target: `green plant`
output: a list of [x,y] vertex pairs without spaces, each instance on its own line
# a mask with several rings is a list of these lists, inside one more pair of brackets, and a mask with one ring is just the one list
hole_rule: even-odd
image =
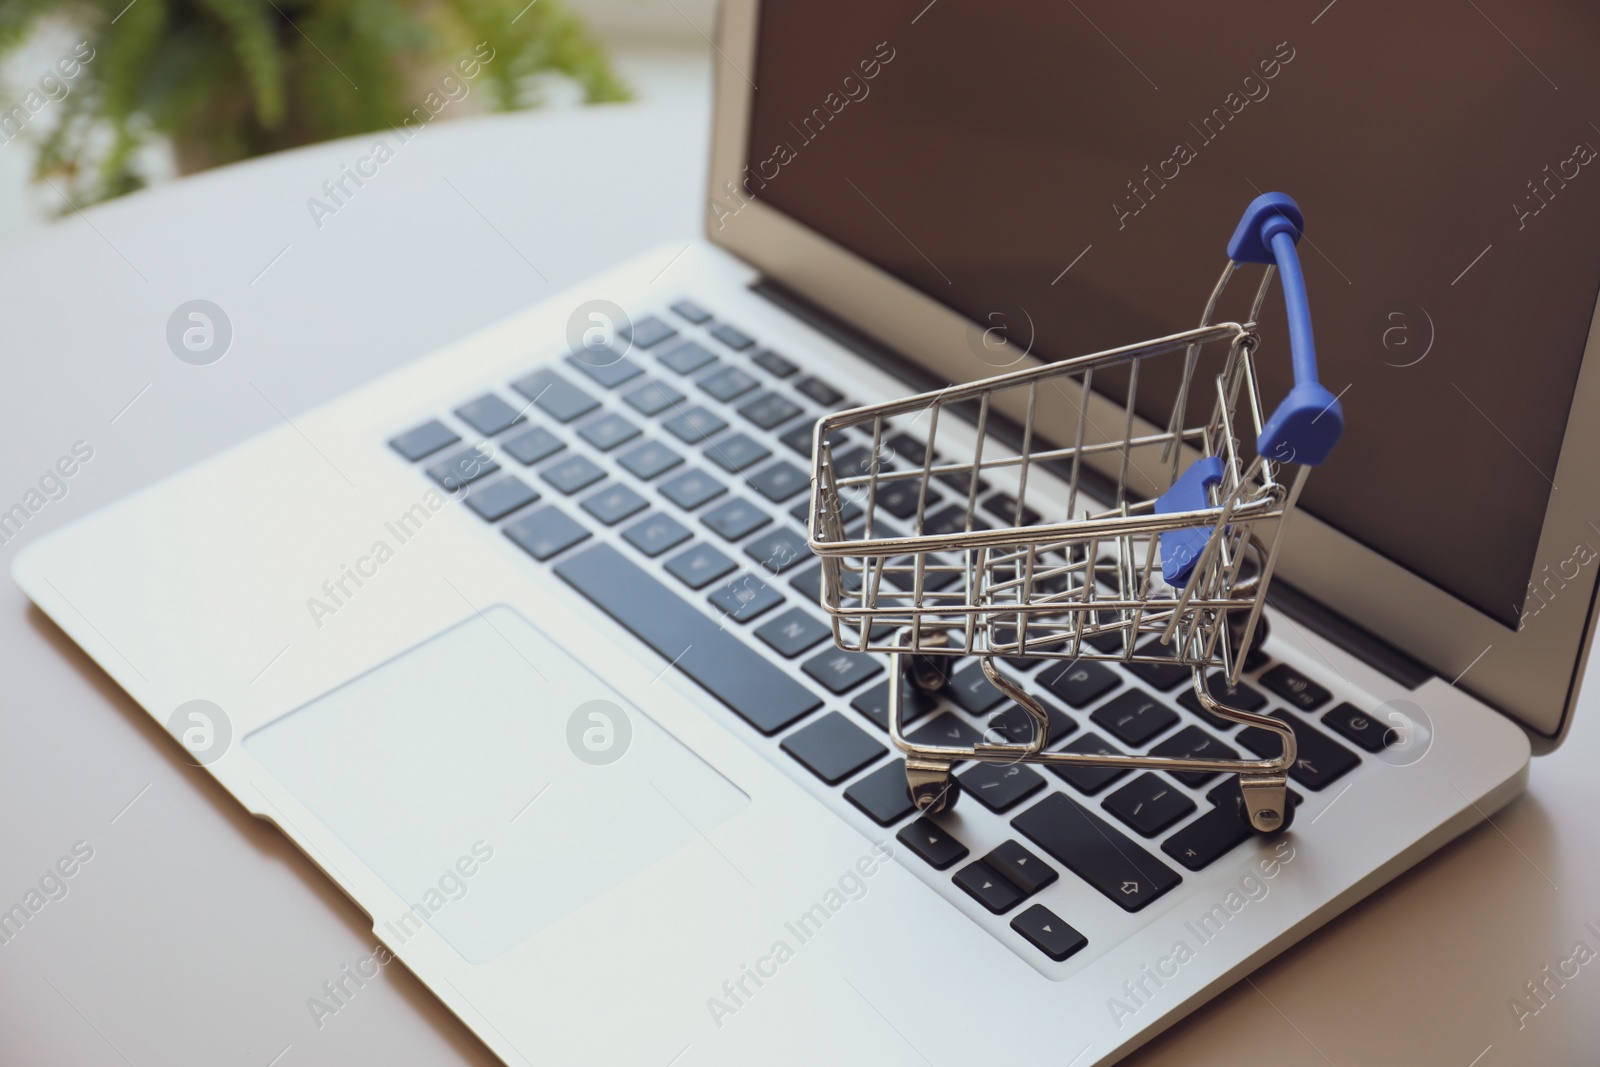
[[[490,54],[470,88],[487,94],[492,109],[507,110],[539,103],[529,76],[550,72],[576,81],[588,102],[626,99],[629,93],[580,19],[556,0],[199,0],[0,0],[0,57],[16,51],[43,24],[61,24],[77,36],[79,50],[28,92],[55,112],[30,128],[37,142],[35,179],[49,179],[79,205],[129,192],[147,183],[139,152],[156,135],[171,138],[181,169],[192,170],[325,139],[389,128],[405,121],[446,76],[458,77],[459,56]],[[34,115],[31,103],[0,111],[0,130],[8,140]]]

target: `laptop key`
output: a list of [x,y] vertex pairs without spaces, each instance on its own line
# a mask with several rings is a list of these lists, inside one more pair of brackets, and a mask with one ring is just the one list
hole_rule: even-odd
[[644,554],[652,558],[680,544],[692,536],[690,530],[670,516],[656,512],[623,531],[623,538]]
[[925,517],[922,529],[923,534],[939,535],[991,529],[991,525],[975,515],[968,522],[965,504],[950,504],[942,510]]
[[[1178,685],[1188,681],[1192,676],[1192,668],[1172,662],[1159,663],[1130,661],[1121,665],[1127,670],[1148,685],[1162,692],[1168,692]],[[1137,655],[1170,656],[1171,646],[1161,645],[1158,638],[1153,638],[1135,649]]]
[[447,491],[453,492],[498,470],[499,466],[490,456],[489,451],[483,446],[478,446],[457,453],[427,468],[426,474]]
[[823,701],[739,638],[720,629],[718,623],[609,545],[599,544],[557,565],[554,572],[669,662],[765,735],[772,735],[820,707]]
[[495,435],[524,419],[518,411],[496,394],[488,393],[455,409],[456,416],[486,437]]
[[744,549],[746,555],[760,564],[763,569],[773,574],[782,574],[797,565],[812,559],[812,554],[804,536],[789,527],[780,527],[750,541]]
[[1088,942],[1085,936],[1065,922],[1043,905],[1036,904],[1018,914],[1010,923],[1010,927],[1054,962],[1062,962],[1087,946]]
[[682,457],[661,443],[651,440],[645,440],[619,455],[618,462],[630,473],[647,482],[683,462]]
[[562,493],[570,495],[583,489],[607,477],[605,471],[586,457],[581,455],[573,455],[540,469],[540,475]]
[[918,478],[879,483],[876,495],[876,505],[902,520],[909,520],[914,517],[921,501],[924,516],[934,514],[942,500],[942,495],[930,486],[924,500]]
[[690,300],[684,299],[671,305],[671,310],[681,317],[696,325],[700,325],[712,319],[711,313]]
[[723,577],[736,568],[735,562],[708,544],[698,543],[665,563],[667,571],[693,589],[698,590]]
[[899,841],[936,870],[944,870],[965,858],[970,852],[964,845],[927,817],[920,817],[900,831],[896,836]]
[[[1050,766],[1051,771],[1086,795],[1093,796],[1130,772],[1125,768],[1063,764]],[[1123,754],[1097,734],[1091,732],[1082,735],[1063,747],[1061,751],[1083,754]]]
[[1260,679],[1262,685],[1292,706],[1307,712],[1315,710],[1330,700],[1332,695],[1329,691],[1298,672],[1286,664],[1278,664],[1263,674]]
[[771,455],[770,451],[744,433],[735,433],[710,444],[704,451],[705,456],[718,466],[731,473],[738,473],[766,459]]
[[512,541],[539,561],[545,561],[590,537],[589,531],[555,507],[544,507],[504,527],[503,531]]
[[686,510],[693,510],[727,491],[726,487],[704,472],[691,468],[663,482],[659,487],[660,492],[673,503]]
[[388,444],[406,460],[414,462],[434,453],[460,440],[459,436],[437,420],[431,420],[390,440]]
[[1008,527],[1022,527],[1038,525],[1043,517],[1034,509],[1023,506],[1019,520],[1016,499],[1008,494],[999,493],[990,497],[980,505],[982,509]]
[[716,355],[697,342],[686,340],[656,354],[663,365],[680,374],[689,374],[717,360]]
[[828,637],[832,631],[804,609],[794,607],[765,623],[755,631],[757,637],[785,658],[793,658],[807,651]]
[[1130,688],[1099,708],[1089,717],[1128,746],[1141,747],[1179,722],[1179,715],[1171,709],[1140,689]]
[[[782,503],[810,486],[810,474],[783,459],[759,471],[747,479],[747,483],[764,497],[775,503]],[[853,503],[846,506],[845,513],[856,507]]]
[[885,667],[879,659],[869,654],[846,652],[834,647],[814,657],[802,665],[802,670],[834,695],[843,694],[867,679],[883,672]]
[[1151,837],[1165,830],[1196,810],[1195,802],[1172,784],[1157,774],[1146,771],[1111,793],[1102,802],[1102,806],[1143,836]]
[[1085,707],[1119,685],[1120,681],[1114,672],[1104,665],[1096,662],[1079,660],[1053,663],[1039,673],[1036,680],[1053,694],[1075,708]]
[[632,345],[644,349],[648,349],[677,334],[677,329],[656,316],[648,316],[633,323],[629,336]]
[[[1035,735],[1036,725],[1032,716],[1014,703],[988,721],[986,736],[997,743],[1030,744]],[[1047,713],[1049,726],[1046,748],[1053,746],[1076,732],[1078,725],[1066,713],[1044,701],[1040,701]]]
[[719,369],[700,378],[697,383],[701,389],[716,399],[725,403],[730,402],[755,388],[759,383],[753,375],[739,367],[732,365],[725,365]]
[[752,362],[776,377],[782,379],[792,376],[799,369],[795,364],[771,349],[763,349],[751,356]]
[[1200,817],[1164,841],[1161,847],[1164,852],[1190,871],[1200,871],[1253,836],[1253,832],[1231,807],[1215,806]]
[[654,416],[684,400],[684,395],[664,382],[654,380],[650,380],[622,395],[623,400],[640,413],[649,416]]
[[[1296,760],[1288,769],[1289,777],[1310,789],[1319,791],[1360,764],[1360,757],[1308,723],[1281,711],[1274,711],[1271,716],[1290,725],[1296,738]],[[1283,742],[1278,734],[1256,727],[1248,727],[1239,734],[1238,741],[1264,760],[1281,755]]]
[[541,498],[539,493],[514,476],[509,476],[492,483],[473,487],[468,493],[465,502],[474,512],[487,521],[494,522]]
[[951,712],[942,712],[929,722],[906,735],[909,741],[919,745],[968,747],[979,743],[982,739],[978,731]]
[[[889,681],[885,680],[857,695],[851,702],[851,707],[864,716],[881,730],[888,732],[888,709]],[[902,676],[902,725],[908,725],[932,713],[939,705],[938,696],[916,686],[908,679]]]
[[992,869],[1004,876],[1026,894],[1031,896],[1059,880],[1059,873],[1045,861],[1027,849],[1014,839],[1009,839],[982,858]]
[[638,377],[644,373],[639,365],[609,350],[601,350],[567,357],[567,363],[604,388],[614,389]]
[[1006,878],[995,871],[984,861],[978,860],[961,869],[953,878],[954,883],[994,914],[1002,914],[1023,901],[1026,895]]
[[1011,825],[1040,846],[1046,853],[1126,911],[1135,913],[1182,882],[1181,877],[1120,831],[1059,791],[1050,795],[1011,821]]
[[[780,437],[782,442],[807,460],[811,459],[812,453],[814,421],[808,420],[795,426]],[[841,431],[832,431],[827,435],[826,440],[830,447],[836,449],[848,440]]]
[[[800,501],[790,509],[789,513],[803,530],[809,522],[810,502],[809,498]],[[848,527],[864,514],[861,507],[852,501],[845,500],[841,512],[841,522]]]
[[717,589],[708,598],[709,602],[737,622],[747,622],[783,603],[783,595],[753,575],[744,574]]
[[701,522],[729,541],[737,541],[772,521],[768,515],[745,500],[732,498],[701,515]]
[[1349,703],[1341,703],[1323,716],[1323,723],[1369,752],[1378,753],[1400,741],[1400,733],[1387,723],[1372,717]]
[[993,812],[1004,813],[1045,787],[1046,779],[1030,768],[1018,763],[1006,764],[976,762],[957,776],[964,790]]
[[578,431],[580,437],[601,451],[609,451],[639,436],[641,431],[624,417],[615,413],[608,412],[584,424]]
[[678,414],[664,422],[663,426],[671,433],[686,443],[696,444],[720,432],[728,426],[727,422],[706,408],[697,405],[686,409],[681,409]]
[[613,484],[589,496],[579,506],[608,526],[615,525],[648,507],[648,501],[628,486],[620,484]]
[[832,711],[790,734],[781,742],[780,747],[828,785],[834,785],[853,775],[886,754],[887,748],[850,721],[840,712]]
[[838,405],[844,398],[844,394],[825,382],[814,376],[808,376],[795,383],[795,387],[798,391],[824,408],[832,408]]
[[1005,700],[1004,694],[992,684],[984,674],[980,663],[976,660],[955,672],[950,678],[947,691],[952,701],[964,710],[975,715],[986,713]]
[[803,408],[777,393],[764,392],[747,401],[737,409],[738,413],[763,430],[771,430],[799,414]]
[[552,417],[563,423],[570,422],[596,409],[600,404],[582,390],[551,370],[542,369],[512,383],[514,389]]
[[898,433],[888,438],[886,443],[891,452],[902,459],[907,464],[920,467],[926,462],[926,444],[905,433]]
[[894,759],[856,781],[845,790],[845,798],[878,824],[886,827],[898,822],[916,810],[908,791],[904,759]]
[[539,462],[567,447],[563,441],[542,427],[533,427],[501,443],[504,451],[524,465],[531,465]]
[[755,342],[753,338],[727,323],[722,323],[710,329],[710,335],[736,351],[742,351],[753,346]]
[[[1209,734],[1197,726],[1188,725],[1149,750],[1150,755],[1161,757],[1182,758],[1200,758],[1220,760],[1234,760],[1240,758],[1240,754],[1233,748]],[[1191,771],[1171,771],[1170,773],[1181,782],[1192,787],[1199,787],[1214,778],[1219,772]]]

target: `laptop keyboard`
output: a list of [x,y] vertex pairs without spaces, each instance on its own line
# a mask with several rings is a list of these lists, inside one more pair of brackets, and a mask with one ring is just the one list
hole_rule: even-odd
[[[1140,910],[1253,837],[1239,818],[1235,776],[966,762],[955,772],[965,795],[960,802],[1004,817],[1012,835],[977,859],[944,817],[917,816],[906,791],[903,762],[887,739],[888,666],[884,657],[840,651],[818,603],[821,576],[804,536],[813,424],[820,415],[851,405],[842,391],[695,302],[683,300],[633,324],[630,354],[612,360],[573,356],[461,404],[392,438],[392,450],[447,491],[466,486],[466,506],[500,532],[736,714],[753,734],[778,740],[774,752],[844,796],[846,816],[891,829],[915,859],[995,915],[1010,915],[1017,949],[1060,963],[1088,945],[1067,917],[1031,900],[1063,877],[1080,879],[1129,914]],[[1046,701],[1053,750],[1230,758],[1277,755],[1277,735],[1206,714],[1188,686],[1189,669],[1161,664],[1012,660],[1008,671]],[[1398,738],[1355,707],[1290,667],[1254,652],[1237,689],[1209,680],[1217,698],[1288,721],[1300,746],[1291,781],[1305,790],[1324,790]],[[969,744],[984,737],[1021,743],[1032,736],[1031,719],[991,685],[971,658],[951,663],[950,684],[937,695],[906,687],[907,731],[916,742]],[[1015,521],[1014,499],[983,485],[979,511],[1001,524]],[[964,524],[964,502],[941,519],[939,492],[930,486],[924,529]],[[842,463],[869,456],[870,439],[851,431],[832,438]],[[895,461],[921,464],[925,446],[904,432],[888,440]]]

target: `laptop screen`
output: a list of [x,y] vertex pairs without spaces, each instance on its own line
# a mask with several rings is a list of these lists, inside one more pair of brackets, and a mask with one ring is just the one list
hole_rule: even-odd
[[[1542,1],[1510,6],[1433,2],[1384,5],[1021,3],[815,1],[761,6],[747,174],[753,196],[1043,359],[1064,358],[1183,330],[1196,324],[1242,209],[1259,191],[1288,191],[1307,214],[1302,247],[1324,383],[1342,398],[1348,432],[1332,459],[1310,480],[1301,506],[1504,624],[1515,627],[1523,604],[1600,280],[1600,73],[1589,54],[1600,35],[1600,6]],[[1263,315],[1262,384],[1269,407],[1291,384],[1281,300],[1274,292]],[[1172,395],[1141,381],[1139,412],[1163,424]],[[1245,318],[1250,292],[1237,292],[1220,317]],[[995,372],[975,357],[972,378]]]

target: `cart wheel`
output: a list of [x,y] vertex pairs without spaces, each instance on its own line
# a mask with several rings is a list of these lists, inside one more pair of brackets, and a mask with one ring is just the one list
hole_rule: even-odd
[[1292,795],[1285,791],[1285,803],[1286,811],[1280,823],[1272,829],[1262,830],[1253,825],[1247,810],[1237,776],[1231,780],[1232,787],[1229,791],[1229,798],[1234,806],[1236,816],[1245,827],[1253,833],[1266,837],[1276,836],[1290,829],[1294,821],[1298,805]]
[[950,657],[917,654],[910,657],[910,673],[913,683],[921,690],[928,692],[938,692],[946,686],[949,680]]
[[911,798],[918,811],[926,815],[935,815],[949,810],[954,807],[961,793],[961,787],[955,778],[951,777],[941,781],[928,781],[920,783],[911,789]]
[[[1248,614],[1240,611],[1229,612],[1227,619],[1227,633],[1232,657],[1236,662],[1248,652],[1240,647]],[[1258,620],[1252,643],[1252,648],[1261,648],[1268,638],[1270,629],[1267,617],[1263,614]]]

